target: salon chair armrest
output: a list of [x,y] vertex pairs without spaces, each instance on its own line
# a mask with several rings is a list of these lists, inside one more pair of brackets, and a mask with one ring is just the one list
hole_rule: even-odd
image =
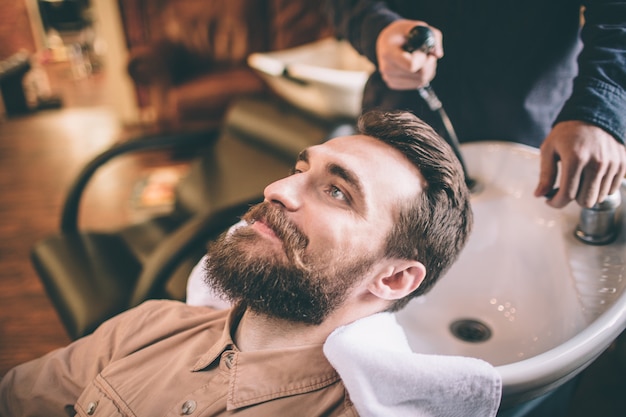
[[228,206],[217,211],[213,210],[198,214],[160,244],[144,265],[133,292],[130,302],[130,307],[135,307],[147,299],[162,297],[162,290],[175,269],[195,248],[205,245],[208,241],[213,239],[239,220],[242,215],[253,205],[262,201],[264,196],[259,196],[232,206]]
[[218,132],[203,131],[164,134],[156,135],[147,135],[117,144],[93,158],[81,171],[70,187],[64,203],[62,211],[60,228],[63,233],[78,233],[78,219],[81,197],[87,185],[94,174],[100,167],[117,156],[143,151],[149,151],[178,147],[194,146],[203,143],[209,143],[215,141],[218,136]]

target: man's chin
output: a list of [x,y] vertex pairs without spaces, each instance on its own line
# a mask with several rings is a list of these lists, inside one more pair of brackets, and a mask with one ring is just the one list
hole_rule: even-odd
[[285,299],[285,303],[278,307],[275,305],[268,305],[264,303],[247,302],[241,302],[240,305],[246,308],[246,310],[255,316],[274,321],[282,321],[301,324],[309,326],[317,326],[321,325],[328,315],[328,308],[321,307],[304,311],[299,306],[291,305]]

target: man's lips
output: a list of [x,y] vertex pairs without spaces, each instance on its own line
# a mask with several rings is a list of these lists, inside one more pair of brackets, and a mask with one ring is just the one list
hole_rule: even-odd
[[280,240],[279,238],[272,228],[267,225],[263,220],[255,220],[251,225],[251,227],[261,234],[266,235],[275,239]]

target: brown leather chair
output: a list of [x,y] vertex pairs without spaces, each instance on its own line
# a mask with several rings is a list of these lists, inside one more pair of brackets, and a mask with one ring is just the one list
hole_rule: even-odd
[[[151,107],[155,110],[157,124],[166,129],[171,130],[209,127],[214,128],[221,124],[226,109],[234,98],[252,94],[265,94],[269,91],[261,80],[246,63],[247,56],[254,52],[284,49],[317,40],[331,35],[330,25],[323,10],[323,2],[300,0],[164,0],[161,12],[153,18],[147,18],[151,41],[131,49],[128,71],[137,86],[147,91]],[[145,7],[151,6],[152,2],[146,2]]]

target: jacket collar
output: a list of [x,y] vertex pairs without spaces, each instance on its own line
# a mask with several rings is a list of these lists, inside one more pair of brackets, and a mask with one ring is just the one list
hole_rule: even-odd
[[283,397],[314,391],[338,382],[340,378],[323,353],[323,344],[321,344],[246,352],[240,352],[233,341],[232,336],[243,313],[243,308],[234,308],[229,312],[221,337],[198,360],[191,370],[197,372],[217,366],[229,375],[229,392],[227,402],[228,409],[232,410]]

